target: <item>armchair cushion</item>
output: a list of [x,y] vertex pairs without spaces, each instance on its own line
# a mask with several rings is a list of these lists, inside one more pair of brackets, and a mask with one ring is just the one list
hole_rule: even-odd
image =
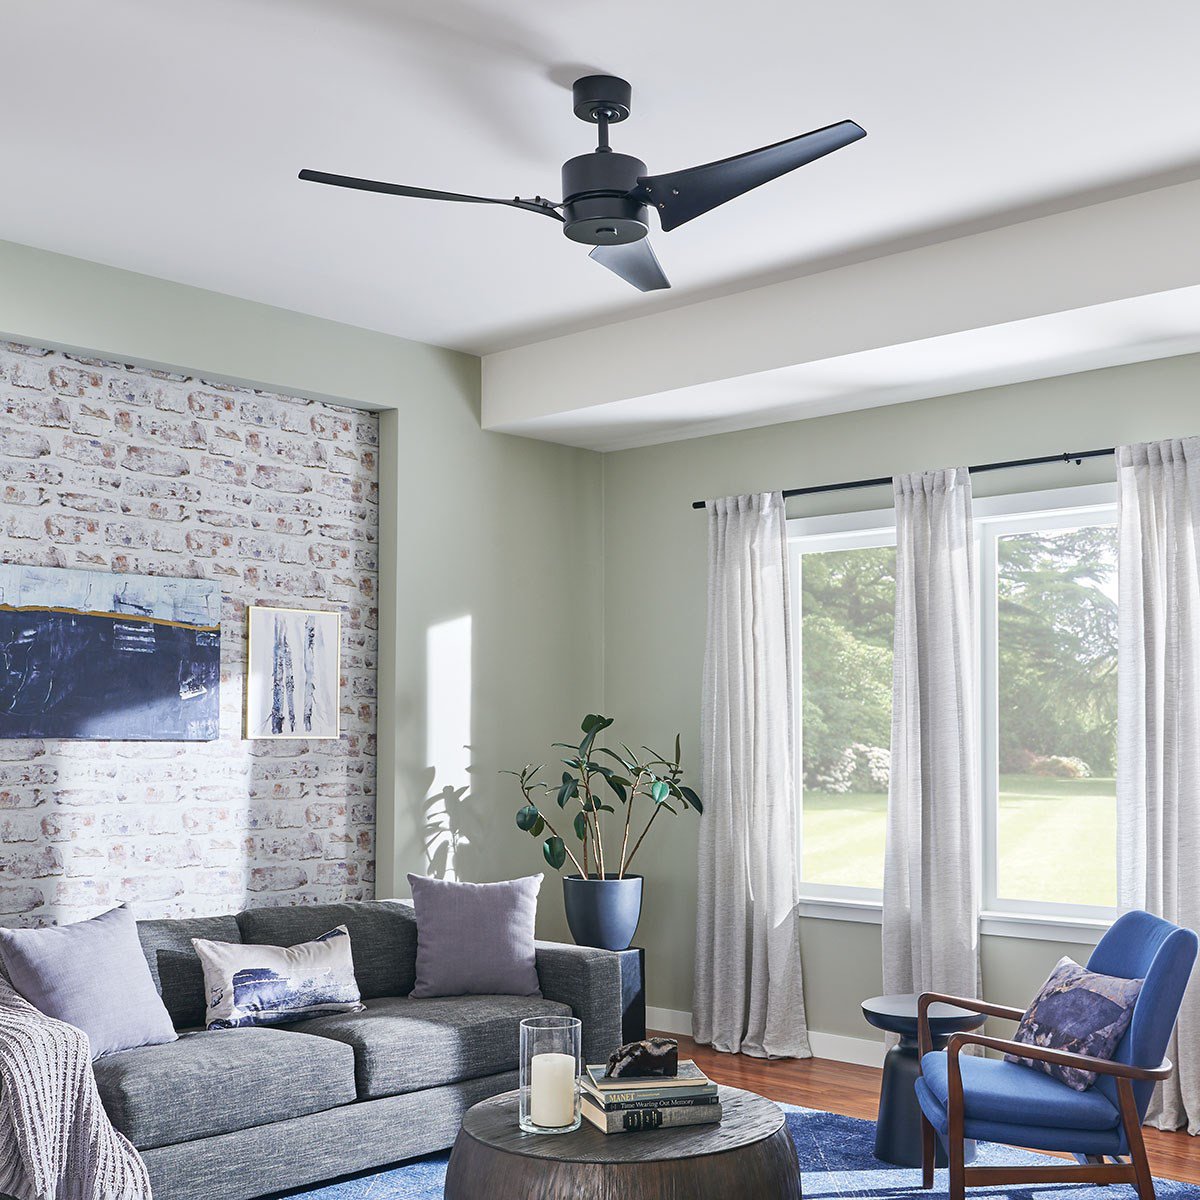
[[[1120,1113],[1102,1093],[1093,1089],[1080,1092],[1055,1079],[1016,1063],[962,1054],[959,1058],[963,1083],[965,1120],[1028,1126],[1044,1126],[1062,1129],[1103,1131],[1116,1128],[1120,1122]],[[922,1060],[922,1078],[926,1089],[944,1112],[949,1105],[948,1056],[944,1050],[925,1054]],[[944,1120],[932,1122],[944,1132],[947,1126]]]
[[[1014,1037],[1014,1041],[1110,1060],[1129,1027],[1144,980],[1106,975],[1087,970],[1068,957],[1062,957],[1022,1018]],[[1006,1054],[1006,1062],[1022,1064],[1042,1072],[1078,1091],[1090,1088],[1097,1078],[1096,1073],[1075,1067]]]

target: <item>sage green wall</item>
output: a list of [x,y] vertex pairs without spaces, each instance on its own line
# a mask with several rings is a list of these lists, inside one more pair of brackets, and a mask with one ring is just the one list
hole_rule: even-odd
[[[542,864],[536,846],[512,824],[517,801],[499,770],[540,754],[564,716],[599,706],[602,569],[595,548],[599,538],[601,462],[594,453],[481,431],[478,358],[19,245],[0,241],[0,337],[381,410],[378,895],[408,895],[405,871],[427,869],[426,837],[446,841],[434,828],[448,807],[457,846],[457,874],[478,881],[531,873]],[[561,888],[547,885],[541,909],[544,934],[562,935]],[[449,631],[447,669],[431,681],[427,658],[431,630]],[[469,655],[469,687],[463,692],[455,654]],[[445,805],[438,797],[447,786],[466,795]]]
[[[698,767],[699,704],[705,628],[705,514],[689,507],[694,499],[1112,445],[1200,432],[1200,356],[1187,356],[604,455],[605,711],[640,739],[655,745],[681,729],[689,761]],[[647,876],[646,914],[638,937],[649,949],[649,1004],[675,1010],[691,1010],[696,862],[696,820],[681,814],[640,863]],[[810,1026],[824,1032],[867,1037],[857,1002],[881,989],[879,929],[873,926],[805,919],[801,930]],[[1036,941],[988,937],[982,953],[986,987],[1001,1000],[1027,997],[1061,953],[1086,954],[1086,949]],[[974,480],[977,496],[1114,479],[1113,462],[1105,458],[1075,466],[1048,466],[981,475]],[[789,516],[883,507],[892,502],[886,488],[789,501]]]

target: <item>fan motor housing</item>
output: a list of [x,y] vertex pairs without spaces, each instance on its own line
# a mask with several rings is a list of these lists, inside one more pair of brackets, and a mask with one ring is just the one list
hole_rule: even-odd
[[648,213],[645,205],[629,194],[637,185],[638,177],[648,173],[645,163],[632,156],[610,152],[593,152],[567,160],[562,169],[564,232],[572,240],[593,246],[625,244],[642,239],[648,235]]

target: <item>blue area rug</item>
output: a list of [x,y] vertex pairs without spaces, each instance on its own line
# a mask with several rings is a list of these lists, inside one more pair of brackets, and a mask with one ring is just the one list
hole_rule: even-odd
[[[938,1170],[932,1192],[920,1189],[920,1170],[885,1166],[873,1157],[875,1123],[834,1114],[782,1105],[797,1149],[806,1200],[903,1200],[921,1197],[930,1200],[946,1200],[946,1171]],[[440,1154],[384,1170],[310,1190],[285,1194],[292,1200],[441,1200],[448,1154]],[[1089,1186],[1075,1184],[970,1189],[967,1196],[985,1200],[1129,1200],[1137,1195],[1131,1185]],[[979,1144],[977,1164],[1035,1164],[1048,1161],[1044,1156],[983,1143]],[[1157,1179],[1158,1200],[1198,1200],[1200,1190],[1195,1185]]]

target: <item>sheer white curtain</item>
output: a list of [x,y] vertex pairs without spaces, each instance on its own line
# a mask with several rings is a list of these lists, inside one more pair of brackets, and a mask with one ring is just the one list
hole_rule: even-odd
[[716,500],[708,504],[708,617],[702,707],[702,796],[705,808],[700,827],[696,969],[693,1013],[695,1038],[720,1050],[760,1056],[810,1057],[804,1006],[796,908],[798,896],[796,801],[793,779],[794,721],[793,668],[789,628],[787,543],[783,496],[777,492]]
[[[1119,551],[1118,769],[1117,773],[1119,898],[1122,908],[1143,908],[1181,925],[1200,929],[1200,570],[1200,437],[1118,447]],[[1200,1133],[1200,979],[1193,977],[1167,1054],[1177,1066],[1176,1074],[1157,1089],[1146,1119],[1156,1127]]]
[[933,990],[975,997],[979,986],[977,815],[978,809],[977,692],[975,570],[969,471],[962,468],[896,477],[894,481],[897,539],[892,748],[883,899],[883,968],[885,993],[900,994]]

